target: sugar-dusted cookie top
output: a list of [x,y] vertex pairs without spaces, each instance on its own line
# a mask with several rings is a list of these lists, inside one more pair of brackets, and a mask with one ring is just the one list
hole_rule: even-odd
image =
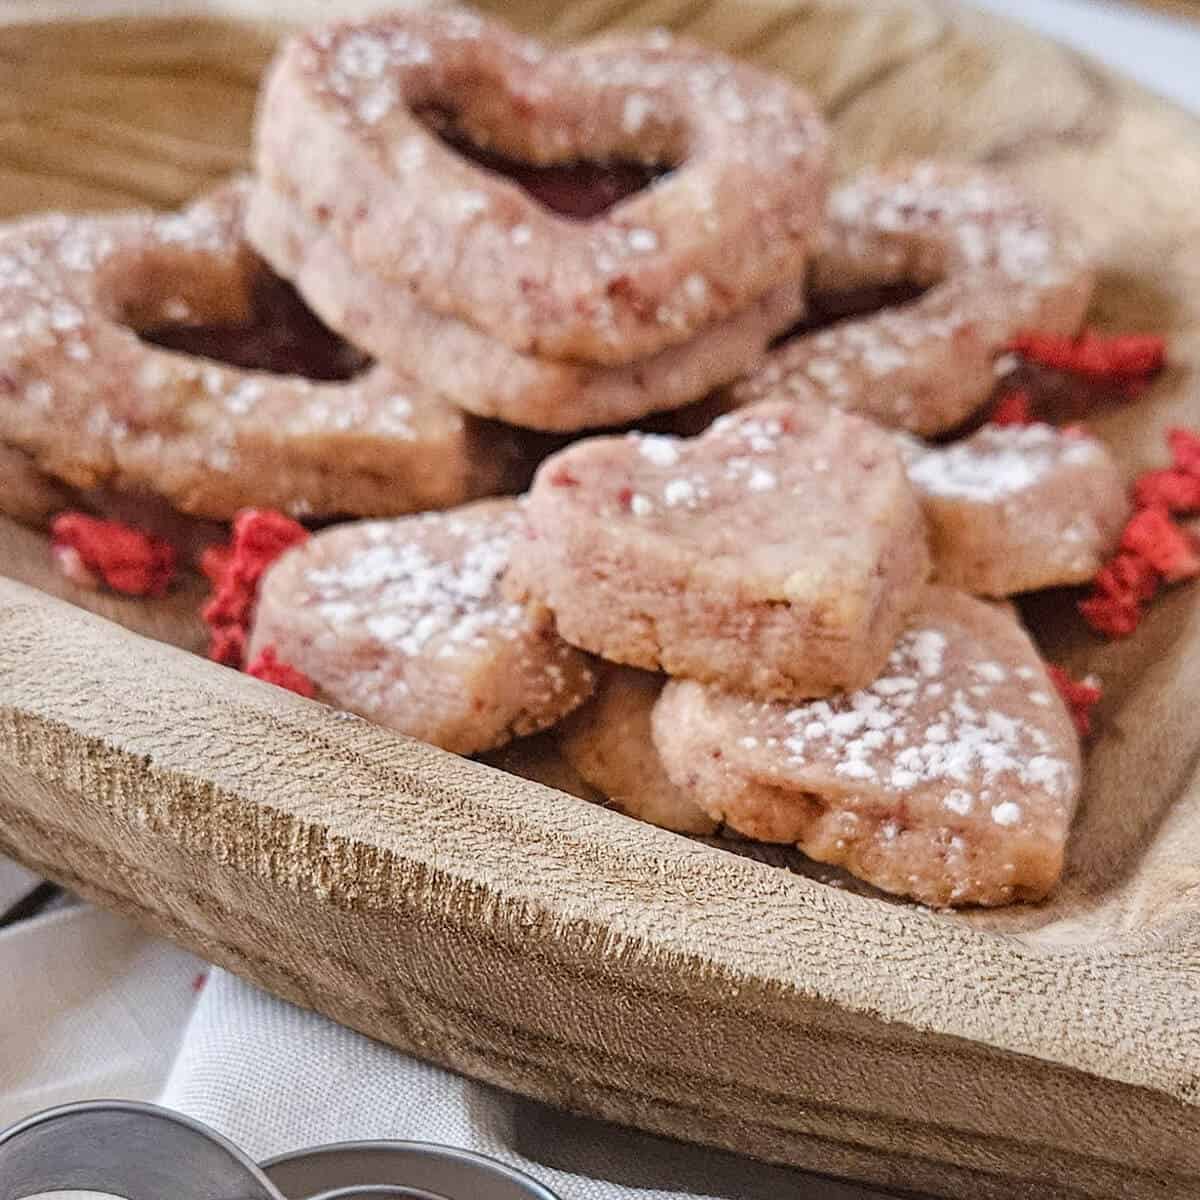
[[475,753],[549,726],[588,697],[594,683],[587,657],[558,638],[546,613],[529,610],[504,597],[499,586],[524,523],[518,503],[496,499],[450,511],[394,520],[351,523],[318,533],[270,567],[261,584],[248,658],[272,644],[278,657],[305,673],[316,685],[321,698],[420,739],[462,753]]
[[818,860],[837,864],[886,890],[934,904],[999,904],[1043,897],[1056,883],[1081,782],[1078,737],[1035,649],[1015,619],[1001,608],[945,587],[931,587],[889,656],[883,673],[866,688],[824,700],[763,702],[685,680],[669,683],[653,713],[654,737],[669,775],[713,816],[752,838],[795,844]]
[[831,191],[825,232],[810,267],[810,284],[816,292],[843,292],[901,284],[924,290],[916,299],[785,341],[737,388],[741,402],[789,396],[805,402],[824,401],[867,415],[883,424],[926,435],[955,429],[985,402],[994,385],[993,360],[1016,334],[1027,329],[1073,334],[1082,323],[1094,284],[1093,266],[1076,238],[1031,198],[994,171],[961,164],[919,161],[868,169]]
[[231,183],[176,213],[127,212],[89,216],[46,215],[0,228],[0,440],[26,454],[36,467],[78,488],[107,488],[151,493],[192,514],[228,520],[243,506],[273,507],[304,516],[387,515],[452,504],[503,490],[521,476],[520,447],[510,431],[474,420],[409,377],[376,364],[350,379],[313,380],[297,374],[251,369],[152,343],[138,336],[168,327],[236,327],[253,319],[260,288],[269,273],[242,236],[246,186]]
[[928,522],[936,576],[940,581],[976,594],[998,596],[1089,581],[1115,548],[1130,510],[1125,484],[1116,461],[1101,441],[1079,430],[1062,430],[1045,424],[985,426],[966,439],[946,446],[925,446],[910,438],[901,441],[911,481],[919,494]]
[[580,441],[542,463],[527,501],[531,540],[514,562],[512,583],[548,604],[565,639],[616,662],[699,679],[763,695],[815,695],[866,684],[879,671],[928,574],[928,560],[920,511],[892,436],[864,420],[823,406],[807,409],[782,402],[749,407],[721,419],[697,439],[634,435]]
[[[302,33],[285,45],[263,88],[257,130],[257,168],[267,184],[301,200],[308,216],[327,226],[357,265],[410,287],[425,308],[463,319],[522,353],[612,365],[632,362],[685,340],[783,282],[800,278],[824,208],[828,135],[812,100],[783,78],[662,32],[612,37],[559,50],[519,36],[501,24],[459,9],[406,9]],[[431,123],[478,147],[530,164],[627,160],[666,169],[652,184],[584,222],[551,211],[512,181],[460,154],[438,136]]]

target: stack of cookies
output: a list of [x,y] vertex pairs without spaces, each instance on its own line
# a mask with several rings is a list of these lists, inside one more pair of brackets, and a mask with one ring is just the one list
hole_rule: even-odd
[[527,501],[529,538],[509,566],[508,587],[551,610],[563,638],[611,663],[596,701],[573,716],[560,735],[561,749],[582,778],[629,810],[686,832],[730,831],[759,841],[793,843],[817,860],[839,864],[878,886],[935,904],[996,903],[1043,896],[1057,879],[1079,782],[1078,739],[1032,644],[1009,612],[950,588],[926,586],[930,567],[921,509],[894,436],[860,418],[832,409],[766,401],[724,417],[695,440],[633,435],[580,442],[542,464]]
[[[917,162],[864,173],[826,195],[827,134],[809,98],[782,79],[656,33],[552,51],[466,11],[411,11],[301,34],[284,45],[261,95],[254,179],[234,181],[179,213],[39,218],[0,231],[0,507],[34,520],[64,505],[163,502],[175,511],[225,522],[245,506],[269,506],[306,519],[369,517],[328,528],[289,550],[262,577],[246,658],[270,651],[328,702],[460,754],[494,754],[542,732],[540,772],[668,829],[793,844],[886,890],[941,906],[1041,898],[1057,880],[1080,781],[1079,742],[1036,650],[1003,596],[1090,579],[1118,540],[1128,505],[1114,460],[1094,437],[1041,425],[967,427],[991,391],[996,355],[1023,325],[1073,332],[1089,300],[1092,270],[1074,242],[1015,190],[980,170]],[[804,327],[806,277],[834,290],[912,288],[920,298],[817,330]],[[635,422],[642,431],[570,441],[567,435]]]
[[[831,408],[776,401],[741,408],[694,439],[636,433],[581,440],[544,461],[524,501],[493,501],[440,514],[340,527],[291,551],[265,576],[250,653],[269,646],[311,678],[328,700],[447,748],[475,754],[549,727],[561,755],[582,783],[630,814],[687,834],[723,831],[764,842],[788,843],[890,891],[935,904],[996,904],[1042,897],[1057,881],[1080,780],[1078,736],[1035,648],[1010,608],[928,580],[931,564],[921,497],[910,479],[912,447],[866,419]],[[1065,464],[1041,447],[1045,480],[1062,488],[1094,449],[1090,439],[1068,439]],[[537,774],[561,786],[566,777],[541,744]],[[975,475],[976,483],[1008,462],[1006,446]],[[987,455],[987,446],[964,443],[947,453]],[[520,770],[521,753],[491,760]],[[955,466],[941,463],[941,477],[954,485]],[[1031,542],[1030,563],[1046,552]]]
[[[333,329],[411,379],[413,387],[476,414],[532,429],[561,432],[626,423],[689,403],[750,370],[773,339],[802,316],[804,271],[825,201],[828,137],[810,99],[785,82],[734,60],[656,35],[613,39],[555,52],[465,11],[391,16],[299,37],[283,50],[264,88],[258,121],[257,180],[246,223],[249,239]],[[598,191],[595,170],[571,163],[605,163]]]
[[5,455],[2,510],[37,522],[65,504],[108,512],[115,497],[139,496],[146,525],[168,510],[225,522],[244,506],[272,506],[302,518],[397,515],[519,490],[550,443],[523,430],[562,434],[675,410],[747,372],[804,310],[804,276],[826,194],[827,133],[809,98],[786,82],[724,57],[653,34],[554,52],[466,11],[408,12],[300,35],[286,43],[264,87],[257,129],[257,177],[224,186],[178,213],[38,217],[0,232],[0,445]]

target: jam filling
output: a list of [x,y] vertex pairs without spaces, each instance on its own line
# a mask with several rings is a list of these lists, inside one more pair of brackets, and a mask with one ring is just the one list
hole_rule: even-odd
[[832,326],[842,321],[864,317],[887,308],[893,308],[919,299],[927,289],[903,282],[837,292],[809,293],[807,313],[799,322],[775,338],[770,348],[775,349],[797,337],[810,334]]
[[474,164],[513,182],[545,207],[557,214],[574,220],[585,221],[601,215],[615,205],[642,190],[667,173],[669,167],[626,160],[594,161],[582,160],[550,165],[530,164],[477,145],[456,128],[454,114],[446,109],[426,108],[417,113],[422,121],[445,145]]
[[312,313],[291,284],[266,272],[253,289],[251,320],[237,325],[175,323],[136,331],[142,340],[162,348],[209,359],[243,369],[297,376],[320,382],[349,381],[370,365],[370,359],[328,328]]

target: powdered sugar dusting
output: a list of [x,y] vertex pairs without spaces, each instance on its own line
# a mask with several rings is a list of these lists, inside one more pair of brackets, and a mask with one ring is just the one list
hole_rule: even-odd
[[832,192],[829,203],[830,218],[840,226],[896,236],[933,236],[952,248],[962,267],[971,270],[996,270],[1017,283],[1043,285],[1056,282],[1061,276],[1061,260],[1073,248],[1061,246],[1044,214],[1005,181],[982,172],[945,172],[935,163],[916,163],[906,177],[867,171]]
[[524,631],[524,609],[502,597],[499,585],[521,522],[512,512],[500,519],[483,520],[434,514],[405,523],[380,521],[367,527],[370,539],[341,561],[309,570],[303,577],[307,603],[334,626],[357,620],[390,651],[410,658],[431,650],[486,647],[489,637],[515,639]]
[[638,449],[641,456],[656,465],[666,467],[674,465],[678,461],[679,451],[675,439],[667,436],[647,435],[642,435],[637,438]]
[[1055,718],[1026,703],[1026,686],[1012,678],[1013,671],[991,657],[978,658],[978,644],[951,624],[917,623],[900,637],[880,678],[872,686],[854,693],[792,706],[743,701],[738,732],[766,744],[774,736],[790,770],[818,768],[847,783],[899,794],[928,793],[943,810],[958,818],[972,813],[978,800],[994,823],[1011,828],[1025,820],[1026,808],[1015,801],[1037,792],[1059,812],[1069,802],[1079,781],[1065,744],[1054,740]]
[[919,491],[934,496],[981,502],[994,502],[1035,487],[1059,467],[1085,465],[1101,454],[1098,445],[1089,438],[1067,435],[1047,424],[1003,426],[987,425],[969,438],[945,447],[915,448],[910,440],[905,443],[909,478]]
[[[647,356],[722,319],[762,292],[764,279],[782,280],[802,268],[808,235],[817,218],[829,133],[807,99],[792,87],[720,54],[657,46],[649,35],[564,49],[542,47],[493,21],[452,9],[415,12],[404,9],[309,33],[290,44],[278,75],[280,102],[265,105],[266,121],[286,124],[288,86],[318,100],[320,122],[345,128],[355,147],[391,160],[403,175],[459,181],[478,169],[476,186],[504,200],[480,209],[443,197],[418,208],[424,220],[403,223],[404,254],[413,278],[443,275],[459,296],[506,296],[505,316],[473,319],[513,345],[529,343],[552,349],[560,334],[542,331],[554,306],[569,305],[603,361],[633,336],[646,342]],[[682,167],[654,183],[665,203],[634,196],[566,237],[481,167],[447,161],[453,150],[439,142],[424,120],[432,108],[451,111],[447,126],[486,150],[513,140],[495,124],[522,113],[519,144],[508,147],[514,157],[541,164],[624,159]],[[495,274],[500,255],[527,244],[530,263],[541,263],[548,248],[559,247],[573,265],[538,266],[537,300],[524,293],[534,278],[515,268]],[[743,264],[720,251],[718,233],[741,203],[754,211]],[[707,246],[689,235],[679,247],[669,213],[685,207],[697,214],[696,226],[710,234]],[[419,141],[429,161],[420,168],[401,145]],[[275,166],[284,177],[292,170],[282,136]],[[685,205],[670,204],[663,191],[684,193]],[[547,357],[592,358],[594,351],[568,352]],[[373,206],[354,203],[345,194],[347,215]],[[326,206],[340,211],[344,199],[336,193]]]
[[[887,424],[916,429],[947,429],[969,414],[980,382],[979,358],[1000,349],[1022,327],[1075,304],[1087,285],[1088,264],[1076,240],[1060,233],[1048,216],[1008,183],[984,171],[922,161],[902,171],[866,171],[833,191],[828,202],[828,222],[812,271],[817,290],[905,282],[929,290],[919,298],[785,343],[743,390],[760,396],[779,391],[805,397],[814,393],[832,402],[870,413]],[[923,381],[917,390],[910,375]]]
[[525,533],[524,509],[516,501],[488,501],[474,506],[394,520],[349,523],[316,535],[275,563],[263,580],[252,638],[273,643],[316,682],[331,700],[396,728],[465,754],[553,724],[585,698],[595,681],[585,657],[556,636],[545,614],[504,595],[501,586],[515,544]]

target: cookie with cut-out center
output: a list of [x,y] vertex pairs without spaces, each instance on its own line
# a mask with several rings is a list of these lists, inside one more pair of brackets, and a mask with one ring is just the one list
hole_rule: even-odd
[[745,373],[761,359],[773,337],[794,325],[806,308],[803,281],[799,275],[686,340],[631,364],[612,366],[544,359],[517,351],[457,317],[441,315],[421,305],[409,287],[355,266],[328,230],[305,217],[296,203],[261,182],[253,193],[247,219],[247,234],[275,270],[293,282],[324,320],[353,342],[416,379],[425,389],[476,415],[538,430],[564,432],[630,423],[654,413],[671,411],[697,400]]
[[[35,468],[78,488],[150,493],[193,515],[227,520],[244,506],[276,507],[300,516],[388,515],[450,505],[517,486],[525,473],[522,447],[510,430],[475,420],[404,374],[368,364],[353,378],[310,379],[302,375],[234,366],[199,351],[201,326],[212,336],[254,323],[256,300],[271,274],[242,236],[246,185],[235,182],[174,213],[128,212],[88,216],[44,215],[0,229],[0,441],[27,456]],[[139,337],[137,330],[180,343],[175,350]]]
[[667,829],[690,834],[713,834],[719,825],[687,793],[675,786],[666,774],[652,739],[650,715],[666,681],[662,676],[624,667],[610,666],[601,672],[594,697],[553,731],[563,758],[584,781],[605,797],[613,807],[630,816]]
[[1116,547],[1130,510],[1126,487],[1117,463],[1102,442],[1080,431],[1064,431],[1045,424],[985,426],[970,437],[946,446],[925,446],[907,437],[901,443],[911,480],[921,500],[928,524],[937,580],[979,595],[1000,596],[1090,581]]
[[319,698],[427,742],[464,754],[481,752],[550,726],[588,698],[595,680],[587,657],[558,638],[548,614],[518,605],[501,594],[500,583],[521,533],[523,518],[517,502],[496,499],[450,511],[394,520],[350,523],[317,534],[273,563],[261,581],[247,658],[272,645],[278,658],[302,672],[317,686]]
[[[684,341],[788,281],[799,279],[824,208],[828,134],[811,99],[787,81],[716,52],[657,33],[613,37],[564,49],[544,47],[470,11],[407,10],[305,32],[285,44],[264,86],[257,124],[257,169],[266,184],[300,200],[308,217],[328,228],[356,266],[410,289],[424,308],[461,319],[525,354],[610,365],[631,363]],[[573,220],[544,206],[510,180],[455,151],[433,129],[434,124],[478,148],[528,164],[627,161],[668,169],[650,185],[587,220]]]
[[803,409],[785,402],[746,408],[721,419],[694,440],[637,434],[580,441],[542,463],[527,499],[530,539],[515,556],[509,586],[549,606],[565,640],[612,661],[706,681],[765,696],[818,695],[864,685],[878,673],[929,572],[922,517],[893,437],[867,421],[831,408]]
[[1059,880],[1068,833],[1080,788],[1079,737],[1029,637],[1002,608],[944,587],[931,587],[894,648],[880,677],[861,690],[823,700],[767,703],[689,681],[669,682],[653,713],[654,740],[670,778],[695,799],[711,817],[756,840],[794,843],[813,859],[841,866],[877,887],[933,905],[995,905],[1043,898]]
[[940,433],[961,424],[986,401],[994,385],[994,360],[1016,334],[1027,328],[1070,335],[1081,326],[1094,287],[1094,266],[1077,238],[1014,185],[985,168],[920,160],[867,170],[831,191],[825,230],[810,267],[810,284],[816,292],[841,292],[900,284],[926,289],[917,299],[784,341],[736,389],[741,403],[791,396],[803,402],[824,401],[870,416],[883,424],[922,434]]

